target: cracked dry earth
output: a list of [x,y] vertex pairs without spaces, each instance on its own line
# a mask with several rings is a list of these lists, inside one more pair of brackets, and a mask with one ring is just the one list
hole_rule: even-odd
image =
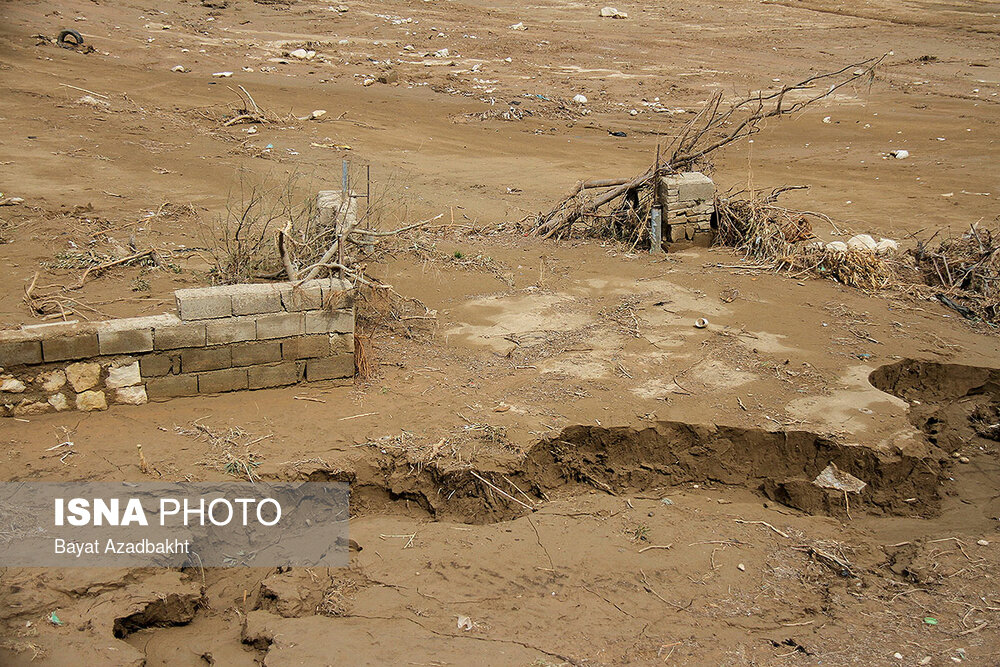
[[[1000,413],[1000,348],[994,331],[970,327],[940,305],[892,292],[869,296],[827,281],[730,268],[740,261],[724,249],[692,249],[655,258],[592,241],[545,242],[520,236],[510,223],[548,207],[580,178],[637,174],[712,92],[764,88],[893,50],[873,87],[843,93],[718,156],[713,177],[721,188],[805,183],[787,205],[827,212],[838,224],[815,229],[827,241],[845,229],[904,239],[928,229],[958,230],[999,215],[995,172],[1000,66],[996,3],[806,2],[628,3],[628,20],[599,19],[598,6],[572,2],[535,5],[403,0],[338,9],[316,2],[0,1],[0,191],[26,201],[0,210],[0,316],[5,327],[41,321],[22,301],[26,286],[77,283],[79,251],[155,247],[170,259],[170,271],[128,266],[99,275],[74,292],[76,312],[93,319],[170,311],[173,289],[206,284],[205,233],[239,176],[306,174],[311,190],[338,186],[342,157],[370,166],[376,182],[394,181],[404,200],[399,223],[441,216],[465,228],[420,232],[370,272],[438,312],[435,326],[380,329],[370,342],[376,377],[348,388],[318,384],[0,422],[3,480],[232,480],[207,463],[211,444],[190,434],[193,421],[256,438],[260,476],[273,480],[344,480],[352,484],[350,568],[157,570],[7,569],[0,570],[0,665],[615,665],[998,665],[1000,657]],[[283,122],[224,127],[240,84]],[[811,484],[830,462],[868,484],[861,494],[843,495]],[[82,54],[40,40],[68,26],[79,30],[96,51]],[[318,51],[315,60],[298,63],[286,53],[302,46]],[[399,77],[395,84],[376,83],[388,60]],[[911,151],[906,161],[879,159],[897,147]],[[567,103],[577,92],[588,96],[587,113]],[[73,440],[72,457],[47,449]]]

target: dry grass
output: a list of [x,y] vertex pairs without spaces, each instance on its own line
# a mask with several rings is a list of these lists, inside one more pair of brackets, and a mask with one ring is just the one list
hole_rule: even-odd
[[785,187],[768,191],[754,191],[718,198],[714,204],[718,223],[716,244],[734,248],[745,257],[760,260],[775,260],[792,254],[794,245],[813,237],[812,228],[807,219],[809,213],[791,210],[777,205],[776,201],[782,193],[799,187]]
[[943,294],[969,309],[986,322],[995,323],[1000,322],[1000,230],[982,229],[973,224],[968,232],[933,243],[937,233],[926,241],[920,241],[911,253],[916,263],[919,279],[928,285],[944,289]]
[[191,424],[191,428],[175,427],[175,431],[179,434],[209,442],[209,449],[204,460],[200,464],[252,482],[261,479],[256,470],[262,462],[262,457],[255,446],[273,435],[255,436],[238,427],[230,427],[226,429],[216,429],[194,420]]

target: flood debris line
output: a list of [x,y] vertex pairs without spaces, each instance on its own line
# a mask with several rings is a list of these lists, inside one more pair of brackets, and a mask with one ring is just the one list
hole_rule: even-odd
[[[575,223],[583,220],[591,230],[602,217],[598,215],[601,208],[622,201],[614,205],[610,214],[619,227],[624,226],[633,232],[618,235],[633,238],[642,238],[648,217],[636,213],[652,206],[636,205],[651,201],[662,176],[693,170],[704,163],[713,151],[757,134],[767,119],[787,116],[830,96],[843,86],[872,83],[877,69],[888,55],[883,55],[848,65],[838,70],[810,76],[797,83],[769,92],[759,91],[747,97],[724,104],[722,92],[717,92],[681,130],[662,157],[658,150],[654,163],[642,173],[634,177],[580,182],[549,211],[536,217],[530,233],[546,238],[564,238],[571,235]],[[594,197],[584,197],[586,190],[599,190]]]

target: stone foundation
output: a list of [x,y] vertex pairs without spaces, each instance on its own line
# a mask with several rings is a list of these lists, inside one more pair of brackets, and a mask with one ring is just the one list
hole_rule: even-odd
[[67,410],[102,410],[113,404],[138,404],[177,397],[291,385],[300,382],[354,377],[354,304],[350,283],[335,278],[304,282],[183,289],[175,292],[178,313],[86,323],[60,323],[28,326],[0,333],[0,416],[20,416]]

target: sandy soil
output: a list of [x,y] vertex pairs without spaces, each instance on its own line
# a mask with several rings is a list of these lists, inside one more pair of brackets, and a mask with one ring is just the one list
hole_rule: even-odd
[[[868,295],[828,281],[731,268],[740,261],[725,249],[693,249],[657,257],[594,241],[545,242],[519,236],[513,223],[548,207],[580,178],[637,174],[714,90],[735,96],[892,51],[875,85],[848,90],[716,156],[713,176],[721,188],[802,184],[786,201],[833,217],[816,233],[872,232],[904,241],[999,219],[1000,195],[995,170],[1000,109],[1000,4],[987,2],[907,3],[898,0],[620,4],[628,20],[600,19],[599,5],[569,2],[531,5],[399,0],[372,6],[251,2],[19,2],[0,2],[0,192],[26,201],[0,208],[0,325],[37,321],[23,302],[24,289],[78,283],[83,252],[99,258],[155,246],[171,259],[168,268],[119,268],[91,278],[62,305],[89,319],[169,311],[174,288],[206,284],[212,228],[241,177],[280,183],[296,171],[304,191],[339,187],[342,158],[371,168],[373,182],[394,198],[393,217],[406,223],[439,215],[452,227],[415,236],[371,272],[437,311],[437,322],[377,329],[371,345],[376,378],[350,387],[313,385],[0,422],[5,480],[225,479],[207,463],[208,443],[183,432],[194,421],[268,437],[258,445],[264,478],[351,481],[353,538],[360,546],[348,570],[5,570],[0,573],[0,663],[161,665],[492,664],[883,665],[1000,665],[1000,468],[995,429],[1000,392],[996,333],[968,325],[942,306],[897,292]],[[870,488],[849,503],[808,483],[830,461],[855,472]],[[239,84],[282,122],[225,127]],[[80,31],[95,52],[64,50],[44,40],[66,27]],[[62,461],[46,448],[71,439],[76,453]],[[286,56],[300,46],[318,52],[308,63]],[[141,443],[152,472],[141,473],[135,445]],[[882,159],[896,147],[910,151],[908,160]],[[376,82],[391,61],[396,83]],[[495,492],[478,478],[495,481],[516,500]],[[65,626],[45,622],[54,610]]]

